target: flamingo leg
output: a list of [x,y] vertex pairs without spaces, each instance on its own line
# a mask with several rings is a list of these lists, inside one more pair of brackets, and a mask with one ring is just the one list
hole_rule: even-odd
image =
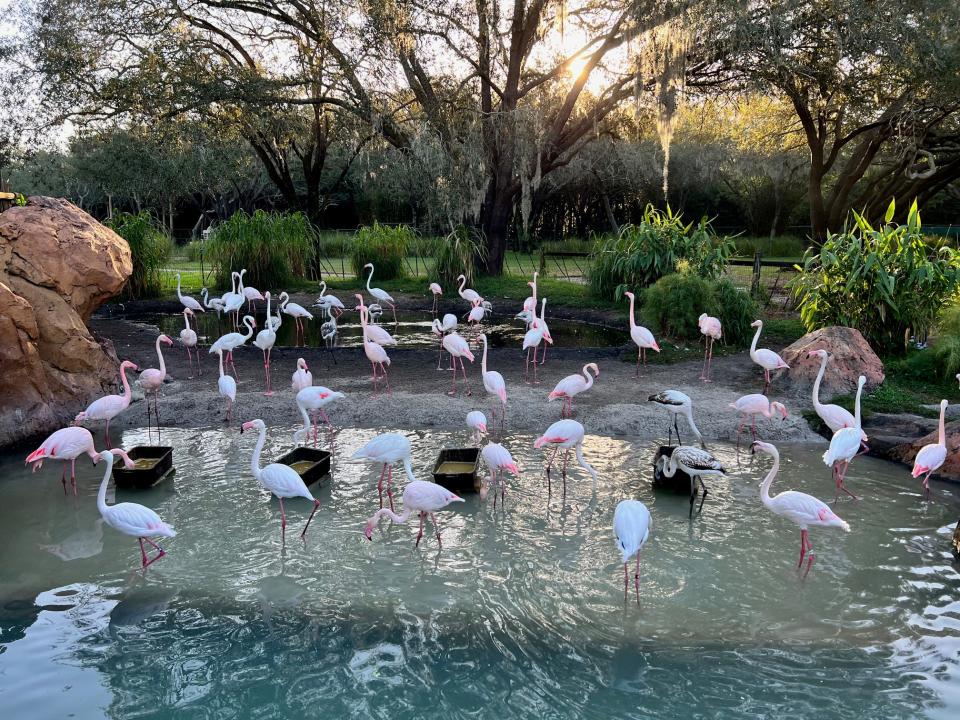
[[391,303],[388,303],[390,306],[393,313],[394,318],[395,322],[395,327],[398,327],[398,322],[396,314],[395,305]]
[[756,434],[756,415],[751,415],[751,430],[752,440],[756,440],[757,435]]
[[430,519],[434,527],[438,544],[438,546],[442,547],[440,527],[437,521],[434,513],[430,513]]
[[140,548],[141,552],[142,568],[146,568],[148,564],[148,559],[144,547],[143,542],[143,538],[138,538]]
[[700,504],[697,513],[700,514],[707,495],[708,494],[708,490],[702,478],[698,476],[699,481],[703,491]]
[[442,370],[442,363],[443,347],[442,343],[443,337],[441,336],[439,344],[438,363],[437,370]]
[[303,530],[300,535],[300,539],[305,539],[306,534],[310,524],[316,512],[320,505],[320,501],[315,499],[313,509]]
[[472,396],[472,389],[469,382],[465,372],[465,368],[463,358],[460,358],[460,363],[462,376],[465,384],[467,388],[467,397]]
[[562,494],[563,498],[565,498],[566,490],[566,473],[570,450],[569,449],[564,452],[563,458],[562,471],[562,485],[563,489]]
[[61,481],[62,483],[65,496],[67,493],[66,466],[64,463],[63,468]]
[[110,419],[111,418],[107,418],[106,422],[105,431],[105,435],[106,447],[108,450],[111,449],[111,442],[109,433]]
[[378,491],[380,504],[380,508],[383,509],[383,482],[386,472],[387,466],[385,463],[383,466],[381,475],[378,484]]
[[542,352],[540,363],[541,365],[545,363],[545,360],[547,351],[548,343],[545,341],[543,345],[543,354]]
[[646,353],[646,349],[645,347],[640,351],[642,352],[643,364],[644,368],[646,368],[646,361],[645,357]]
[[845,475],[848,470],[850,463],[848,460],[843,462],[842,470],[838,470],[838,482],[839,480],[838,488],[854,499],[858,499],[856,495],[847,489],[844,484]]
[[745,424],[745,419],[740,422],[738,428],[737,435],[736,448],[739,455],[740,447],[740,440],[744,424]]
[[381,370],[383,374],[383,378],[385,382],[388,395],[392,395],[392,391],[389,382],[388,373],[386,369],[385,364],[381,362]]
[[692,518],[693,514],[693,509],[696,496],[697,487],[696,486],[696,479],[694,476],[690,476],[689,518]]
[[419,530],[414,547],[418,547],[423,534],[424,521],[426,513],[420,511],[419,516],[420,523],[419,524]]
[[764,389],[762,394],[766,395],[770,385],[770,372],[767,368],[764,371],[765,382]]
[[704,365],[699,379],[705,382],[707,381],[707,366],[709,351],[709,337],[706,337],[705,344]]
[[807,541],[808,531],[805,529],[801,529],[801,545],[798,564],[797,569],[801,568],[807,549]]
[[539,346],[539,344],[533,347],[533,367],[534,379],[533,384],[539,384],[538,374],[538,370],[537,368],[538,364],[537,359],[537,353]]
[[143,566],[144,568],[150,565],[166,555],[166,553],[162,547],[148,538],[144,537],[140,539],[141,551],[143,554],[143,542],[145,541],[150,544],[153,548],[157,550],[157,554],[152,558],[149,559]]
[[[682,445],[682,439],[681,441],[677,420],[677,414],[675,413],[673,417],[674,417],[674,428],[676,432],[678,440],[678,445]],[[669,445],[669,440],[668,443]]]
[[394,509],[393,495],[392,482],[392,465],[389,465],[387,469],[387,493],[389,501],[391,511],[395,510]]
[[452,371],[452,390],[447,394],[452,397],[456,395],[456,375],[457,371],[456,364],[456,358],[457,357],[453,356]]
[[75,459],[71,459],[71,484],[74,496],[78,495],[76,480],[75,475]]
[[375,393],[377,390],[377,377],[376,364],[371,360],[372,371],[372,375],[373,387]]
[[712,357],[714,344],[715,340],[711,337],[709,345],[709,352],[707,366],[707,378],[706,382],[712,382],[711,376],[712,364]]
[[638,346],[638,357],[636,366],[635,371],[635,378],[638,378],[639,376],[640,365],[642,356],[642,351]]
[[640,560],[640,554],[638,550],[636,560],[636,569],[634,578],[634,582],[638,607],[640,602],[639,597],[639,592]]
[[629,583],[628,578],[628,563],[624,562],[623,566],[624,572],[624,599],[626,602],[628,591],[628,587]]
[[285,511],[282,497],[279,497],[279,501],[281,513],[281,521],[282,541],[285,545],[285,530],[286,526]]

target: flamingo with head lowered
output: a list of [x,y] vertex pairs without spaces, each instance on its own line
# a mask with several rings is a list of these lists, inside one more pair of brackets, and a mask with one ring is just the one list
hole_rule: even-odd
[[437,282],[433,282],[429,284],[428,289],[431,293],[433,297],[433,302],[432,313],[435,317],[438,307],[438,303],[439,299],[442,295],[442,288]]
[[372,288],[370,285],[374,271],[374,265],[368,262],[363,269],[369,268],[369,272],[366,286],[369,293],[374,298],[380,303],[387,303],[393,311],[395,326],[398,326],[395,307],[395,300],[385,291],[380,288]]
[[622,560],[624,568],[624,594],[625,600],[628,592],[628,563],[631,556],[636,555],[636,570],[634,576],[634,583],[639,603],[639,594],[640,551],[646,543],[650,534],[651,517],[648,508],[640,501],[629,499],[620,502],[617,506],[614,514],[613,527],[616,544],[622,555]]
[[106,420],[105,437],[107,449],[110,449],[109,425],[111,420],[129,407],[132,397],[131,387],[125,373],[127,369],[137,371],[138,367],[135,363],[125,360],[120,365],[121,380],[124,390],[123,395],[108,395],[97,399],[75,417],[74,424],[78,425],[83,422],[93,420]]
[[756,440],[756,415],[761,415],[769,419],[777,414],[781,415],[784,420],[788,415],[786,407],[778,401],[770,401],[764,394],[749,394],[741,397],[729,406],[741,414],[742,418],[738,428],[737,437],[737,449],[739,450],[741,433],[748,418],[750,419],[752,439]]
[[764,369],[765,384],[763,391],[764,395],[769,388],[771,379],[770,372],[779,369],[789,369],[789,365],[775,352],[766,348],[757,349],[757,343],[761,333],[763,324],[759,318],[750,325],[757,328],[757,329],[752,341],[750,351],[750,357],[754,362]]
[[409,441],[404,435],[397,433],[386,433],[374,437],[352,455],[348,462],[366,462],[382,465],[382,470],[378,485],[378,491],[381,509],[383,505],[383,482],[385,474],[387,478],[387,493],[391,508],[393,507],[392,477],[392,466],[398,462],[402,462],[406,474],[411,483],[416,481],[411,464],[411,446]]
[[681,470],[690,477],[690,507],[689,516],[693,517],[693,506],[697,491],[697,480],[703,490],[701,500],[697,513],[701,513],[708,491],[702,476],[721,476],[726,475],[726,471],[721,462],[707,451],[689,446],[677,446],[672,452],[669,459],[661,457],[663,475],[669,478],[674,477],[677,471]]
[[320,415],[332,430],[332,425],[324,409],[327,405],[345,397],[344,393],[333,391],[323,386],[309,386],[297,392],[296,401],[297,405],[304,422],[303,428],[295,432],[293,438],[296,444],[305,443],[309,436],[311,427],[311,418],[308,414],[308,410],[313,416],[312,421],[314,446],[316,445],[318,433],[316,415]]
[[538,361],[537,360],[537,351],[545,336],[544,331],[539,319],[534,316],[530,323],[529,328],[525,333],[522,345],[522,350],[526,351],[525,370],[525,377],[529,383],[530,353],[532,349],[533,354],[533,373],[534,375],[533,384],[539,384],[537,372]]
[[480,451],[489,472],[489,479],[481,484],[480,499],[485,500],[489,487],[493,486],[494,494],[494,509],[496,506],[498,491],[501,497],[501,503],[505,502],[505,494],[506,486],[503,480],[503,471],[506,470],[512,473],[515,477],[519,477],[519,470],[511,454],[502,444],[490,442]]
[[472,395],[472,390],[466,375],[463,359],[465,356],[471,363],[475,360],[466,340],[455,331],[444,336],[442,342],[443,346],[451,356],[452,360],[453,383],[452,388],[447,394],[451,396],[456,396],[456,371],[457,361],[459,361],[464,383],[466,384],[468,396]]
[[[186,350],[188,355],[188,365],[192,373],[193,359],[191,350],[196,348],[198,340],[197,334],[190,326],[190,318],[194,317],[194,313],[189,308],[185,308],[183,312],[185,325],[184,329],[180,331],[179,336],[180,341]],[[200,364],[199,352],[197,352],[197,357],[198,375],[202,374]],[[190,378],[194,377],[190,374]]]
[[454,331],[457,327],[458,323],[457,317],[454,314],[448,313],[443,316],[442,320],[435,318],[431,325],[433,333],[439,337],[439,350],[437,371],[441,369],[443,350],[443,338],[446,333]]
[[638,325],[635,320],[635,296],[633,292],[628,291],[623,294],[629,299],[629,326],[631,338],[638,347],[638,359],[635,373],[635,377],[639,377],[639,372],[641,361],[646,365],[646,349],[652,349],[658,353],[660,352],[660,348],[651,332],[645,327]]
[[[32,472],[38,471],[45,460],[71,461],[71,479],[74,495],[77,494],[75,475],[75,461],[80,455],[87,454],[96,466],[99,460],[99,453],[95,448],[92,435],[87,429],[76,426],[71,426],[56,431],[46,438],[40,446],[26,457],[25,464],[32,464]],[[65,464],[61,480],[66,495],[66,468]],[[133,469],[135,464],[127,458],[125,462],[126,469]]]
[[678,438],[678,444],[682,445],[677,420],[677,415],[684,415],[691,430],[698,439],[702,447],[706,447],[702,436],[695,424],[692,415],[692,399],[684,393],[673,389],[669,389],[649,396],[648,401],[653,403],[671,413],[673,421],[673,429],[668,424],[668,446],[672,437],[672,429],[676,430]]
[[929,482],[930,475],[941,467],[946,459],[947,450],[945,436],[945,414],[948,403],[947,399],[942,399],[940,405],[940,414],[938,428],[938,442],[923,446],[916,455],[913,468],[911,474],[914,479],[923,476],[923,487],[926,494],[930,495]]
[[487,433],[487,419],[483,412],[479,411],[470,411],[466,416],[465,423],[473,431],[472,442],[479,443],[480,439]]
[[222,348],[215,349],[219,359],[219,371],[218,388],[219,394],[225,399],[226,407],[224,422],[229,422],[232,418],[232,410],[236,399],[237,387],[236,380],[228,374],[224,373],[224,365],[223,352]]
[[698,319],[698,326],[705,339],[705,357],[704,366],[701,374],[700,379],[707,383],[712,382],[710,375],[713,347],[714,342],[722,337],[722,327],[721,322],[718,318],[702,313]]
[[570,449],[574,450],[578,464],[589,472],[592,478],[594,491],[596,490],[597,480],[597,474],[595,470],[584,458],[582,452],[582,445],[585,435],[585,430],[582,424],[574,420],[564,419],[554,423],[546,430],[544,434],[535,440],[534,447],[538,449],[546,445],[554,445],[554,451],[546,466],[546,473],[548,481],[548,494],[550,490],[550,470],[560,448],[564,450],[562,473],[564,498],[566,491],[566,472]]
[[405,523],[414,512],[419,514],[420,525],[415,544],[417,547],[423,535],[425,518],[429,515],[435,530],[438,546],[442,546],[440,527],[436,519],[435,513],[453,502],[465,502],[462,498],[452,493],[441,486],[429,481],[412,480],[405,488],[403,494],[403,512],[399,515],[390,508],[381,508],[368,520],[364,529],[365,538],[372,541],[373,530],[379,522],[381,518],[386,517],[395,523],[400,524]]
[[561,417],[568,417],[573,415],[573,398],[577,395],[590,389],[593,385],[595,377],[600,377],[597,363],[589,363],[583,366],[582,374],[572,374],[562,379],[548,396],[548,401],[562,398]]

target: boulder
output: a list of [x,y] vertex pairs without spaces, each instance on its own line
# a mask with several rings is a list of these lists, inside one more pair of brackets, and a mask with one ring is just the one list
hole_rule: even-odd
[[[945,424],[945,435],[947,454],[944,465],[931,476],[955,481],[960,480],[960,420]],[[938,442],[938,428],[926,435],[898,446],[892,449],[889,455],[890,459],[912,466],[915,456],[924,445]]]
[[785,379],[794,386],[810,389],[819,371],[820,361],[818,357],[808,358],[808,352],[824,348],[831,355],[820,389],[820,397],[822,402],[836,395],[856,393],[858,377],[862,374],[867,380],[865,390],[871,390],[884,381],[884,370],[882,362],[859,331],[855,329],[841,326],[831,326],[808,333],[784,349],[780,354],[790,367]]
[[126,241],[66,200],[32,196],[25,206],[12,208],[0,214],[0,417],[0,446],[63,426],[94,397],[115,388],[118,361],[109,344],[102,345],[91,334],[85,324],[95,309],[122,289],[132,270],[130,250]]

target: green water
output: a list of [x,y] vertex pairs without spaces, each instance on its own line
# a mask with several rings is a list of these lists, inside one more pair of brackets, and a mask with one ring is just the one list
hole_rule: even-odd
[[[856,460],[847,484],[864,499],[836,506],[854,531],[812,530],[818,560],[806,582],[795,571],[799,532],[760,505],[757,486],[768,466],[767,459],[736,458],[730,448],[713,448],[731,470],[729,479],[713,480],[702,516],[690,522],[686,497],[651,491],[649,480],[653,444],[588,436],[584,452],[601,474],[596,493],[580,469],[571,470],[566,498],[547,495],[542,453],[531,448],[532,436],[511,436],[506,442],[524,472],[510,483],[504,510],[470,497],[441,515],[443,549],[429,533],[415,550],[416,526],[381,526],[370,543],[362,535],[364,519],[377,509],[376,469],[341,461],[375,433],[345,429],[336,438],[332,478],[316,491],[321,503],[305,546],[296,539],[310,503],[288,501],[288,541],[281,546],[278,502],[258,489],[248,470],[254,437],[231,430],[168,430],[177,469],[173,479],[149,491],[122,492],[119,499],[149,504],[178,529],[178,536],[163,543],[169,554],[141,575],[136,542],[101,524],[94,500],[102,471],[78,460],[79,498],[63,495],[55,462],[32,476],[22,467],[23,454],[0,458],[0,702],[8,718],[420,718],[648,718],[709,717],[872,718],[957,717],[960,712],[960,577],[948,551],[950,526],[958,517],[957,491],[939,484],[925,503],[904,468],[866,458]],[[622,570],[610,530],[615,504],[626,496],[642,499],[651,509],[654,533],[642,556],[640,598],[623,599]],[[785,446],[779,489],[800,489],[830,500],[833,488],[818,446]],[[440,447],[463,445],[467,434],[411,433],[415,473],[426,479]],[[271,429],[265,455],[274,458],[289,448],[290,427]],[[142,431],[127,431],[125,448],[146,439]]]

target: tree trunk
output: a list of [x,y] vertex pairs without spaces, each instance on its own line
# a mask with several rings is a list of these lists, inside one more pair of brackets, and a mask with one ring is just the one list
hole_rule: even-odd
[[513,206],[513,195],[507,192],[498,191],[491,185],[482,213],[482,220],[481,225],[486,238],[488,253],[486,267],[487,274],[497,276],[502,274]]
[[601,196],[604,211],[613,233],[619,235],[620,231],[620,227],[615,217],[608,195],[604,191]]
[[826,240],[828,231],[828,223],[827,214],[825,210],[822,185],[822,176],[817,168],[811,167],[808,178],[808,196],[810,207],[811,237],[814,243],[819,246]]

